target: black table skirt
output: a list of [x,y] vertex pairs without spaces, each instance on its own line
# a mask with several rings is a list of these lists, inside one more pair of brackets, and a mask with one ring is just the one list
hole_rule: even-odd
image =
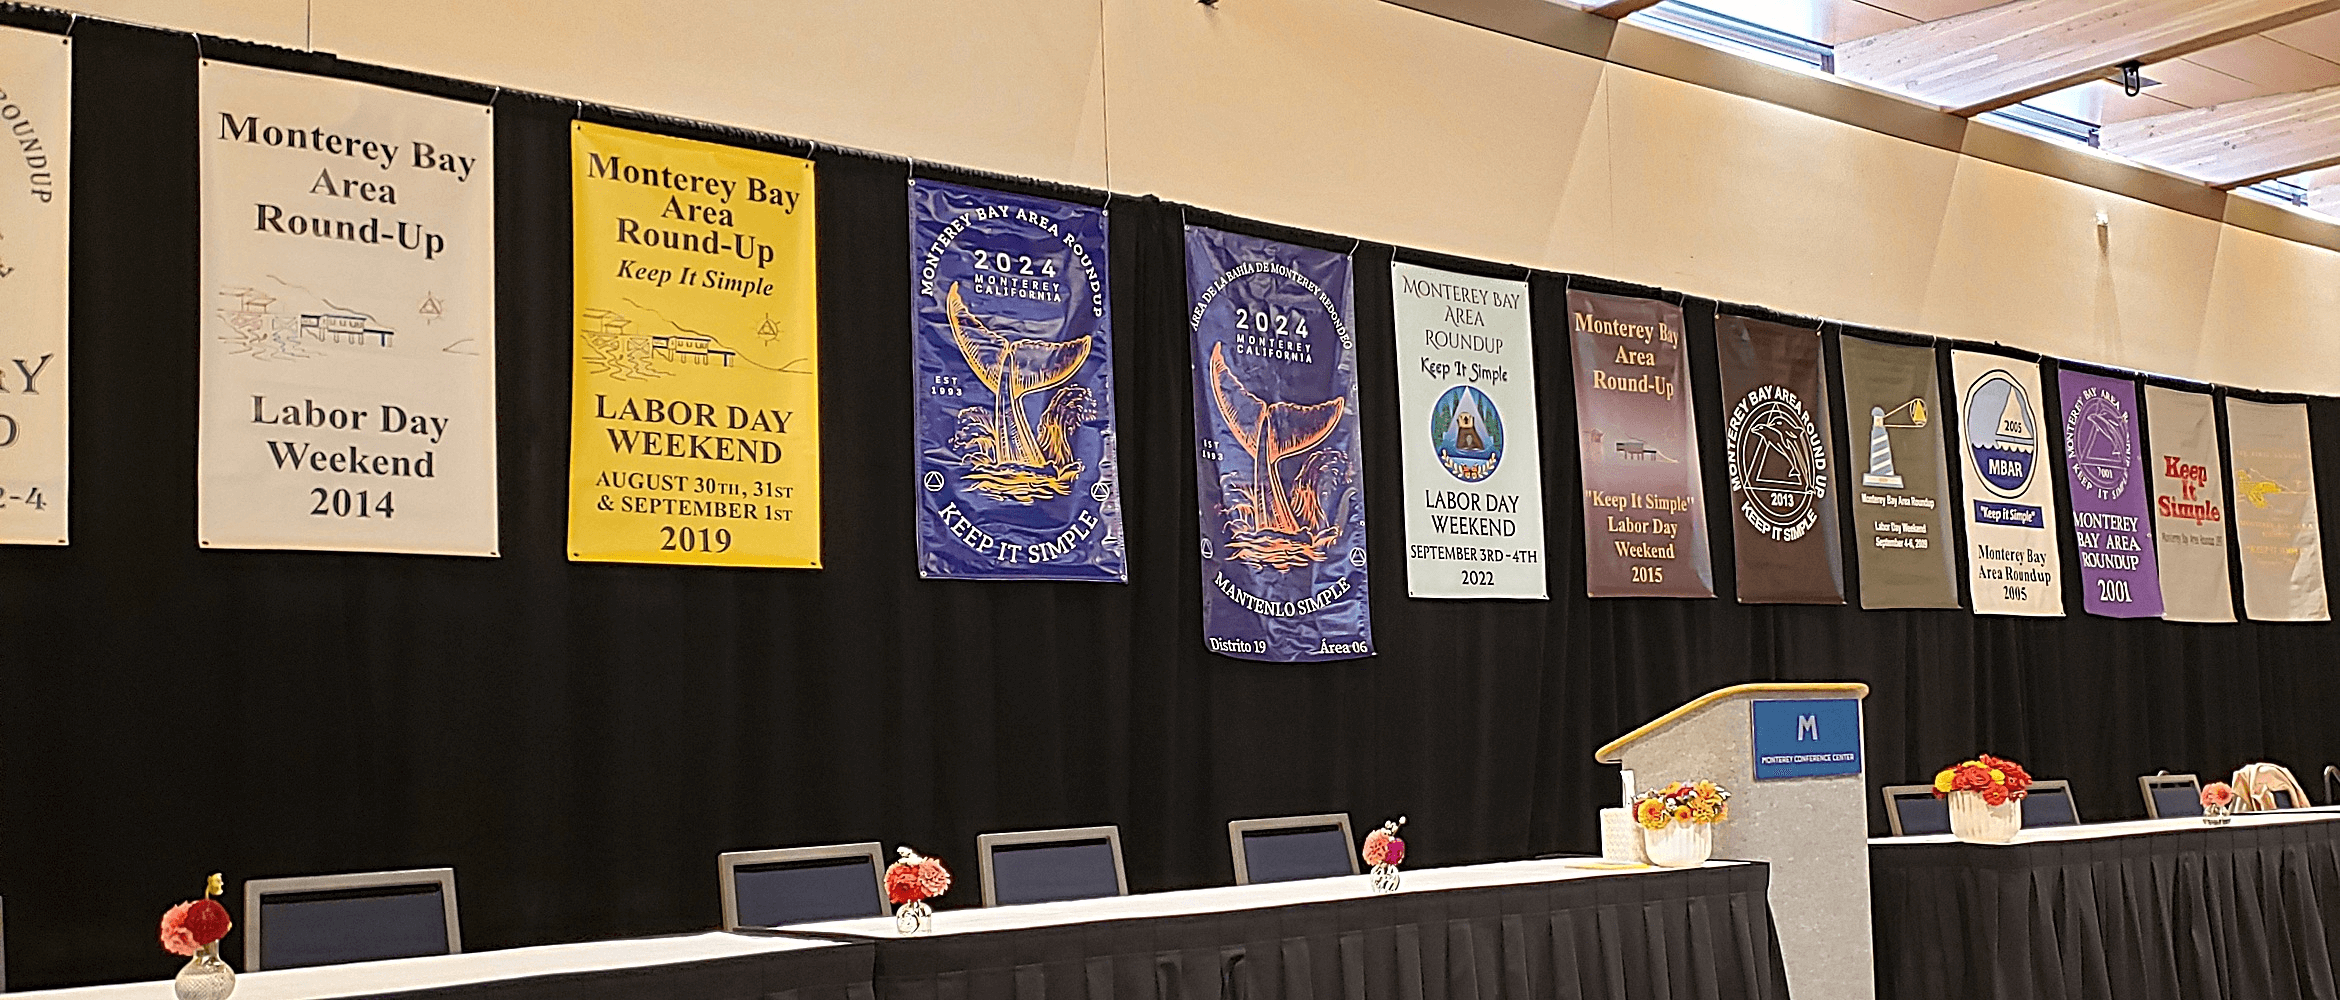
[[1528,1000],[1532,998],[1785,1000],[1787,993],[1768,905],[1768,866],[1753,865],[1427,892],[1178,917],[1111,920],[1065,926],[878,941],[876,985],[879,1000]]
[[2333,957],[2340,952],[2340,821],[2267,826],[2214,828],[2071,842],[1988,847],[1968,844],[1880,846],[1870,852],[1876,955],[1880,997],[2039,1000],[2339,1000]]
[[495,980],[479,983],[378,995],[399,1000],[873,1000],[871,979],[875,948],[865,943],[737,956],[693,962]]

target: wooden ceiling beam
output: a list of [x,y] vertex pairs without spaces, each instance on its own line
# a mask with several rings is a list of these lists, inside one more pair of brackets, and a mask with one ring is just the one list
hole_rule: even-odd
[[2128,62],[2155,63],[2339,9],[2340,0],[2020,0],[1845,42],[1835,49],[1835,72],[1841,77],[1936,105],[1956,115],[1971,116],[2105,76]]
[[1602,0],[1580,0],[1580,4],[1590,13],[1613,19],[1621,19],[1631,14],[1655,5],[1662,0]]
[[2107,152],[2225,189],[2246,186],[2269,179],[2340,164],[2340,85],[2308,91],[2272,95],[2145,117],[2103,126],[2099,133],[2100,148]]

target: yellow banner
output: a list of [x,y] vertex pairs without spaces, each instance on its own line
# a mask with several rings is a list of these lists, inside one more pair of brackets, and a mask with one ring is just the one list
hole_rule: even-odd
[[808,160],[575,122],[573,137],[575,307],[569,545],[571,560],[774,567],[820,567],[820,519],[813,163]]

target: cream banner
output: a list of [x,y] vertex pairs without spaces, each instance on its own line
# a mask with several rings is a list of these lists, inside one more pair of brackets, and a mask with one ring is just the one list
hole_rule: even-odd
[[0,125],[8,129],[8,158],[0,178],[0,543],[63,545],[68,541],[67,493],[68,481],[67,322],[71,47],[65,36],[0,28]]
[[208,547],[494,555],[498,554],[494,379],[494,228],[493,125],[490,108],[358,83],[207,61],[199,71],[202,263],[198,537]]
[[2044,470],[2046,454],[2037,364],[2003,357],[1962,351],[1952,353],[1952,370],[1959,397],[1959,450],[1962,457],[1968,571],[1974,610],[1978,613],[2045,616],[2063,615],[2056,508],[2052,480]]
[[2258,403],[2229,397],[2225,402],[2234,478],[2234,523],[2240,553],[2245,611],[2250,619],[2268,621],[2327,621],[2330,617],[2323,568],[2316,488],[2307,407],[2303,404]]
[[1403,263],[1391,264],[1396,340],[1410,597],[1547,599],[1536,387],[1526,283],[1454,273]]
[[2229,623],[2236,621],[2227,548],[2228,508],[2213,399],[2208,395],[2148,385],[2144,393],[2149,442],[2146,471],[2153,488],[2155,534],[2165,619],[2180,622]]

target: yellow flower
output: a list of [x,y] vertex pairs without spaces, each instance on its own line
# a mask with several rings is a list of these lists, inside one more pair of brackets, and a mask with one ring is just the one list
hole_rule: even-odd
[[1955,779],[1955,769],[1946,769],[1938,773],[1933,783],[1934,790],[1946,794],[1953,790]]
[[2005,773],[2001,770],[1993,767],[1989,772],[1989,776],[1994,784],[2001,784],[2005,783],[2006,777]]

